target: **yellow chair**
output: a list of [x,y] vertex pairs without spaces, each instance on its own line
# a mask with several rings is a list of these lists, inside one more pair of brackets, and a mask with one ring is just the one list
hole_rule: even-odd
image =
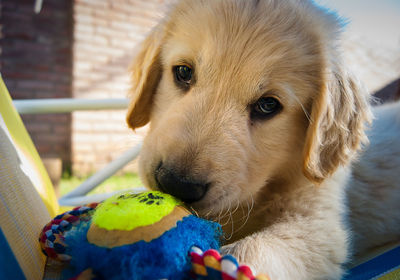
[[[43,279],[45,269],[46,259],[39,246],[38,238],[43,226],[59,213],[71,209],[71,207],[59,205],[50,179],[27,131],[13,103],[0,74],[0,279]],[[121,156],[117,158],[91,177],[83,184],[62,198],[64,205],[81,205],[95,201],[102,201],[114,193],[85,196],[88,192],[129,162],[137,156],[140,149],[139,145],[128,150]],[[127,99],[100,100],[96,103],[91,100],[80,100],[78,105],[72,105],[78,108],[91,110],[98,109],[121,109],[127,106]],[[60,278],[57,264],[51,262],[46,268],[45,278],[52,279]],[[69,111],[74,100],[68,100],[67,107],[52,109],[48,112],[58,112],[65,110]],[[143,188],[136,188],[137,192],[143,191]],[[28,109],[22,106],[24,112]]]
[[38,240],[39,234],[42,228],[60,209],[50,179],[30,138],[14,106],[4,83],[0,75],[0,229],[0,279],[43,279],[46,258],[41,251]]

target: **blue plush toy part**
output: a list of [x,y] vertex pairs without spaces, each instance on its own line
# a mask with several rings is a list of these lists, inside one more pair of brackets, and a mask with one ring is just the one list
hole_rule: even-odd
[[[222,231],[219,224],[202,219],[189,213],[182,215],[174,215],[183,211],[178,208],[183,208],[182,204],[171,196],[158,192],[149,192],[138,195],[131,193],[115,196],[104,202],[104,213],[117,213],[110,216],[106,214],[98,220],[97,224],[93,222],[94,218],[88,221],[82,221],[64,234],[64,241],[66,249],[65,253],[71,257],[68,267],[64,272],[64,277],[68,278],[76,276],[87,269],[91,269],[92,273],[96,278],[115,279],[188,279],[191,268],[189,253],[192,247],[196,246],[204,250],[219,248]],[[129,230],[125,230],[123,219],[126,215],[128,224],[132,224],[132,219],[141,220],[136,227],[128,226]],[[119,222],[104,222],[104,217],[111,218],[118,215]],[[160,211],[154,210],[157,206],[167,208],[160,217]],[[127,199],[131,199],[133,204],[139,203],[138,207],[133,207]],[[147,217],[151,222],[143,222],[143,215]],[[146,212],[146,204],[148,207],[150,212]],[[169,203],[174,203],[173,208]],[[134,213],[137,208],[139,213]],[[168,226],[164,231],[163,227]],[[111,229],[110,224],[114,225]]]

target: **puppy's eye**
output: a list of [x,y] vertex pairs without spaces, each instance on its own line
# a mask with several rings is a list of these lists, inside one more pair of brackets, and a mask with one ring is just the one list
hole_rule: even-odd
[[189,66],[183,65],[179,65],[172,68],[175,76],[175,80],[178,85],[183,86],[187,89],[190,85],[192,81],[192,70]]
[[276,98],[272,97],[261,97],[257,102],[252,105],[251,110],[251,118],[254,119],[266,119],[271,117],[278,113],[279,113],[282,108],[281,104]]

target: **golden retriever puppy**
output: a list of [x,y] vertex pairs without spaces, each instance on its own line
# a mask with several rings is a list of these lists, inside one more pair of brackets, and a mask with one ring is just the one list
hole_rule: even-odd
[[342,265],[348,258],[349,235],[344,216],[345,212],[345,188],[351,176],[350,165],[362,143],[366,142],[365,125],[371,118],[368,96],[344,67],[338,47],[339,23],[335,16],[304,0],[183,0],[177,2],[165,18],[145,39],[133,65],[132,102],[126,119],[132,129],[151,123],[141,153],[139,166],[141,178],[148,187],[157,188],[181,198],[204,217],[223,222],[229,244],[222,248],[223,253],[231,253],[243,263],[249,264],[258,273],[266,273],[273,279],[339,279],[343,273]]

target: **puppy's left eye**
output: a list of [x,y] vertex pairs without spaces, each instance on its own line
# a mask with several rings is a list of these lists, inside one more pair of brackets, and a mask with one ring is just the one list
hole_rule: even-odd
[[251,106],[251,110],[250,117],[253,119],[266,119],[271,117],[278,113],[279,113],[282,108],[281,104],[276,98],[272,97],[262,97],[255,103]]
[[192,77],[193,73],[192,69],[188,66],[184,65],[173,66],[173,70],[175,78],[175,82],[176,82],[178,86],[183,87],[186,89],[188,89],[189,88],[191,83],[192,83]]

